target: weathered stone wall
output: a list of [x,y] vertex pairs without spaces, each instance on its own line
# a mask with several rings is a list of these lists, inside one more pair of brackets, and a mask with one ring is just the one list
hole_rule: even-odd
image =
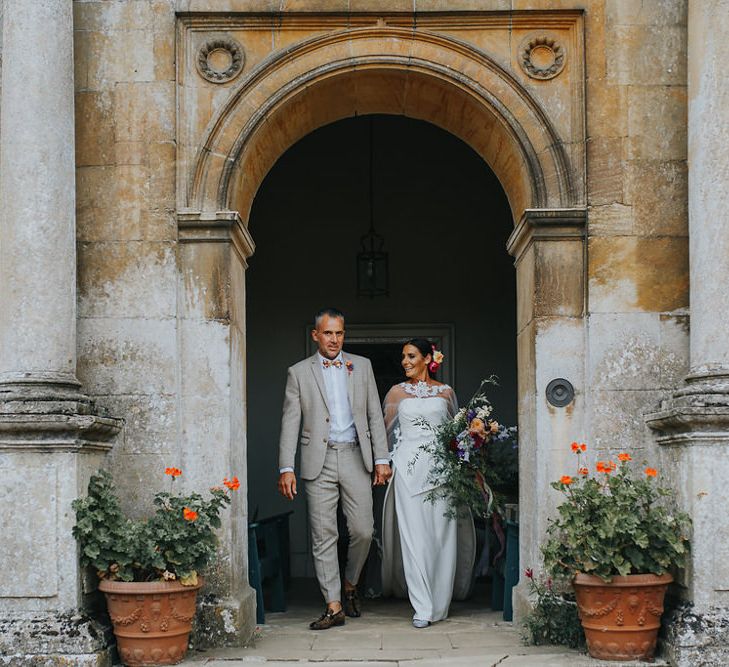
[[688,369],[688,280],[686,36],[686,1],[679,0],[649,4],[614,0],[597,9],[598,3],[589,3],[588,17],[593,15],[597,45],[587,49],[588,197],[589,204],[588,249],[589,354],[586,361],[590,391],[590,440],[597,448],[652,447],[641,414],[681,381]]
[[178,465],[179,373],[178,369],[176,227],[174,211],[175,121],[174,3],[166,1],[116,2],[74,2],[77,159],[77,227],[79,266],[78,325],[79,376],[88,394],[126,420],[124,439],[113,450],[114,466],[125,473],[121,480],[125,505],[139,511],[151,500],[150,491],[161,484],[165,465]]
[[[226,22],[234,12],[255,14],[236,36],[244,48],[243,77],[267,59],[311,36],[378,22],[379,15],[363,16],[359,12],[389,12],[382,21],[416,30],[428,30],[460,39],[489,55],[535,98],[564,146],[574,189],[569,206],[588,205],[586,251],[579,233],[563,244],[538,243],[525,250],[520,265],[520,411],[524,419],[523,516],[544,516],[556,498],[546,485],[574,465],[567,448],[572,439],[585,440],[596,459],[629,447],[641,449],[650,461],[659,458],[641,415],[680,383],[688,368],[688,275],[686,141],[686,1],[582,0],[485,0],[478,2],[314,0],[305,4],[264,0],[76,0],[75,7],[79,299],[78,308],[78,374],[87,392],[126,422],[124,438],[111,453],[127,506],[140,513],[161,481],[164,465],[180,465],[196,483],[212,482],[215,475],[243,471],[245,456],[245,369],[244,260],[225,245],[238,232],[235,221],[214,217],[190,222],[197,231],[180,246],[176,211],[200,204],[190,199],[195,161],[211,123],[243,78],[219,84],[201,79],[194,56],[206,33],[226,35]],[[540,24],[500,29],[459,24],[458,10],[510,12],[525,22],[523,11],[580,10],[573,15],[551,14],[551,29],[565,35],[566,69],[552,80],[535,80],[516,64],[522,39]],[[311,105],[272,110],[265,140],[254,146],[229,201],[250,202],[256,190],[247,191],[286,147],[294,127],[306,133]],[[471,103],[431,87],[418,111],[453,131],[477,117]],[[524,164],[515,159],[495,168],[512,202],[525,202]],[[561,376],[570,379],[576,387],[576,402],[566,410],[548,407],[544,392],[548,380]],[[522,564],[535,566],[543,523],[524,524]],[[245,506],[232,514],[237,536],[227,543],[239,559],[244,552]],[[341,90],[334,87],[326,99],[333,120],[353,87],[354,76]],[[398,81],[383,77],[365,102],[377,110],[379,92]],[[312,17],[285,22],[302,12],[338,14],[328,23]],[[188,21],[198,20],[187,41],[175,12]],[[244,567],[223,567],[221,591],[232,573]],[[221,233],[218,245],[201,243],[200,238]],[[435,25],[438,12],[454,12],[442,25]],[[212,170],[225,163],[225,156],[211,156]],[[344,41],[331,52],[344,53],[353,46]],[[524,109],[514,111],[536,133]],[[556,174],[544,186],[557,193]],[[457,71],[460,60],[445,63]],[[548,148],[538,157],[546,165]],[[243,130],[233,122],[227,132]]]

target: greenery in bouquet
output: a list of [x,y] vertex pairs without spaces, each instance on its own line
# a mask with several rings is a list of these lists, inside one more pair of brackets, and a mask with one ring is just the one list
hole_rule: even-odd
[[618,462],[598,460],[592,473],[582,459],[586,449],[585,443],[574,443],[570,446],[577,456],[577,475],[564,475],[551,486],[565,496],[557,511],[557,517],[551,520],[547,529],[549,538],[542,548],[546,567],[555,576],[572,577],[579,572],[598,576],[608,582],[614,575],[645,574],[664,575],[670,568],[683,566],[689,549],[688,535],[691,525],[689,516],[677,509],[672,490],[659,483],[657,469],[643,465],[640,471],[635,471],[630,453],[623,452],[617,456]]
[[166,468],[165,473],[171,478],[170,491],[159,491],[154,498],[155,511],[152,516],[143,520],[133,520],[124,516],[115,491],[111,474],[104,469],[92,476],[88,488],[88,495],[73,502],[76,518],[73,534],[80,546],[82,566],[92,566],[100,578],[127,581],[178,580],[184,585],[197,585],[197,573],[211,562],[216,555],[217,537],[215,531],[221,524],[219,516],[222,509],[231,502],[230,492],[238,489],[240,484],[237,478],[225,479],[222,487],[211,487],[209,497],[205,498],[198,493],[176,494],[171,491],[176,479],[183,474],[179,468]]
[[[517,468],[516,427],[505,428],[492,418],[493,408],[486,394],[486,386],[498,384],[493,376],[484,380],[466,407],[461,408],[453,418],[435,427],[426,424],[434,433],[433,439],[422,447],[431,455],[433,463],[428,480],[437,486],[425,496],[430,501],[443,497],[448,503],[448,516],[454,516],[464,508],[469,508],[477,516],[487,517],[501,504],[503,497],[501,490],[514,483],[514,472]],[[500,469],[495,463],[500,459],[509,464]]]

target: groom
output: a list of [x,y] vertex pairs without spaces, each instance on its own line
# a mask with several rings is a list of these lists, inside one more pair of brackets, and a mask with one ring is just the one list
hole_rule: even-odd
[[[345,614],[352,617],[360,616],[356,586],[370,547],[374,525],[371,484],[383,486],[391,475],[385,428],[371,363],[366,358],[342,353],[344,338],[344,315],[336,309],[325,309],[316,314],[312,337],[319,347],[317,353],[289,368],[285,393],[279,451],[279,473],[278,490],[291,501],[298,491],[294,467],[297,444],[301,444],[301,476],[305,481],[315,572],[327,606],[324,614],[310,624],[310,629],[319,630],[345,624]],[[349,549],[344,580],[345,608],[342,608],[340,576],[337,552],[337,507],[340,500],[348,523]]]

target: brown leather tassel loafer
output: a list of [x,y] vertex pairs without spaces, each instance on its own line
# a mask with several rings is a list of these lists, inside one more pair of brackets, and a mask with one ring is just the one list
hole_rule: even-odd
[[345,591],[344,610],[347,617],[361,617],[360,601],[356,588],[348,591]]
[[315,630],[321,630],[328,629],[334,626],[341,626],[345,624],[345,615],[343,609],[341,609],[336,613],[329,609],[328,608],[321,617],[309,625],[310,629]]

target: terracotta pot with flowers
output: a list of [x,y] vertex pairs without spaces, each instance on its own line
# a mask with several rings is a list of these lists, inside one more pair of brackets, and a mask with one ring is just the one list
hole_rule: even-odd
[[171,479],[170,490],[157,493],[154,498],[155,513],[145,520],[131,520],[122,514],[110,473],[102,470],[91,478],[87,496],[73,502],[77,520],[72,532],[80,546],[82,565],[93,567],[100,579],[99,588],[105,594],[121,661],[130,666],[176,664],[184,658],[196,606],[196,594],[203,584],[199,572],[215,557],[217,541],[215,530],[220,527],[220,511],[231,502],[230,492],[239,488],[238,478],[223,480],[224,487],[213,487],[206,499],[196,492],[185,495],[172,493],[172,485],[183,472],[177,468],[168,468],[164,471]]
[[554,575],[571,577],[590,656],[608,660],[650,659],[654,654],[665,592],[672,579],[669,570],[683,565],[689,548],[690,518],[676,509],[672,490],[660,484],[658,471],[650,467],[634,470],[630,453],[618,454],[618,462],[598,461],[593,475],[582,459],[586,448],[584,444],[572,443],[572,449],[577,455],[577,475],[563,475],[552,487],[564,494],[565,498],[547,529],[549,539],[543,547],[546,568]]

